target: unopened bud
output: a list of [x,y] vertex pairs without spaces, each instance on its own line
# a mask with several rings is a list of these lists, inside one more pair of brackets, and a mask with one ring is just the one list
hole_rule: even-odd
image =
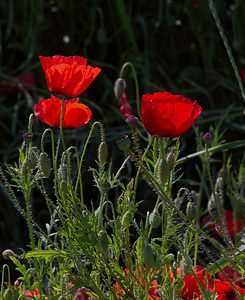
[[169,168],[168,164],[166,160],[162,158],[159,158],[156,163],[155,170],[154,172],[157,177],[161,183],[162,184],[166,183],[166,182],[169,178]]
[[188,219],[190,220],[194,220],[196,215],[196,208],[195,204],[191,201],[189,201],[186,208],[186,214]]
[[7,249],[3,251],[2,254],[3,258],[7,260],[8,259],[12,256],[16,257],[17,256],[11,249]]
[[144,263],[146,267],[146,268],[150,268],[154,266],[155,260],[154,253],[151,245],[150,244],[146,244],[144,248]]
[[203,137],[203,141],[206,143],[209,143],[213,138],[212,134],[208,132],[204,134],[203,133],[202,139]]
[[50,176],[51,172],[51,164],[50,159],[47,153],[46,152],[42,152],[40,155],[39,160],[39,169],[41,173],[42,176],[48,178]]
[[223,178],[222,177],[218,177],[215,184],[215,192],[218,192],[223,190],[224,185]]
[[106,142],[101,142],[98,149],[98,159],[100,164],[102,165],[106,162],[108,154],[108,150]]
[[215,200],[213,193],[208,201],[208,212],[213,215],[217,212],[217,207],[215,201]]
[[120,137],[116,142],[117,145],[120,150],[125,151],[129,149],[131,145],[131,142],[128,136],[129,135],[124,135]]
[[28,160],[29,167],[31,170],[35,169],[38,163],[38,159],[39,153],[37,147],[35,147],[31,148],[31,149]]
[[159,227],[161,223],[161,217],[159,213],[159,212],[154,209],[152,213],[150,214],[149,218],[149,222],[150,226],[154,229]]
[[133,115],[129,115],[125,120],[127,124],[131,125],[132,126],[136,126],[134,125],[138,124],[138,118],[137,117]]
[[29,144],[31,141],[33,137],[33,133],[29,132],[25,132],[22,136],[26,144]]
[[62,195],[66,198],[68,196],[69,192],[66,180],[61,180],[60,185],[60,190]]
[[123,215],[122,220],[122,226],[124,230],[126,228],[129,227],[131,220],[132,222],[133,217],[133,213],[130,211],[128,211]]
[[167,156],[166,160],[168,164],[169,170],[170,171],[172,171],[174,169],[176,160],[175,157],[174,153],[172,152],[170,152]]
[[3,299],[6,300],[13,300],[17,298],[14,296],[17,296],[12,289],[8,288],[6,288],[3,293]]
[[98,234],[99,242],[100,248],[101,246],[102,251],[106,253],[107,252],[109,247],[109,243],[108,236],[105,230],[100,230]]
[[118,98],[125,92],[126,88],[126,82],[123,78],[119,78],[115,81],[114,86],[114,93],[117,98]]

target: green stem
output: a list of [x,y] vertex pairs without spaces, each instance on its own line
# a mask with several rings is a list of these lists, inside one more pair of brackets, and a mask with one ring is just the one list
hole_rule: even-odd
[[133,78],[135,83],[136,97],[137,113],[139,118],[141,119],[140,105],[140,101],[139,86],[137,75],[135,68],[133,64],[129,62],[125,62],[120,71],[120,73],[119,77],[122,78],[126,68],[129,67],[131,68]]
[[61,141],[64,151],[66,151],[65,140],[64,142],[63,127],[64,111],[64,105],[65,99],[66,98],[62,97],[62,101],[60,115],[60,137]]
[[212,15],[214,19],[220,35],[224,44],[225,48],[231,63],[233,69],[237,80],[238,82],[242,97],[245,102],[245,91],[243,83],[240,76],[239,71],[236,64],[233,56],[232,51],[229,45],[228,41],[226,37],[222,26],[215,7],[213,0],[209,0],[209,5]]

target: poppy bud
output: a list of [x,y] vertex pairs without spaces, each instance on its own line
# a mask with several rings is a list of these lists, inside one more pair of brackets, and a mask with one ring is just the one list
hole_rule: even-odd
[[165,263],[163,264],[167,264],[167,265],[171,263],[174,259],[174,254],[170,253],[166,255],[163,262]]
[[213,138],[212,134],[208,132],[204,134],[203,133],[202,139],[203,137],[203,141],[206,143],[209,143]]
[[50,176],[51,172],[51,164],[50,159],[47,153],[46,152],[42,152],[40,155],[39,160],[39,169],[41,173],[42,176],[48,178]]
[[130,211],[128,211],[123,215],[122,220],[122,226],[124,230],[126,228],[129,227],[131,220],[132,222],[133,217],[133,213]]
[[213,193],[208,201],[208,209],[209,213],[213,215],[214,214],[217,212],[217,207],[215,201],[215,200]]
[[67,185],[67,182],[65,180],[61,180],[60,185],[60,190],[62,194],[65,198],[68,196],[69,192]]
[[187,205],[186,212],[186,214],[189,220],[194,220],[196,215],[196,208],[195,204],[191,201],[189,201]]
[[127,124],[128,124],[132,126],[136,126],[136,125],[138,122],[138,118],[137,117],[133,115],[129,115],[125,120]]
[[25,158],[21,167],[21,172],[23,176],[28,175],[30,169],[29,166],[28,160],[29,159]]
[[25,132],[22,136],[24,140],[25,143],[28,144],[30,143],[33,137],[33,133],[29,132]]
[[161,183],[161,184],[165,184],[166,182],[169,178],[169,167],[166,160],[165,159],[159,158],[156,163],[155,168],[155,174]]
[[106,162],[108,154],[108,150],[106,142],[101,142],[98,149],[98,159],[100,164],[102,165]]
[[8,259],[12,256],[16,257],[17,256],[11,249],[7,249],[3,251],[2,254],[3,258],[7,260]]
[[149,222],[150,226],[154,229],[159,227],[161,223],[161,217],[159,213],[159,212],[154,209],[152,213],[150,214],[149,218]]
[[117,98],[118,98],[125,92],[126,88],[126,82],[123,78],[119,78],[115,81],[114,86],[114,93]]
[[29,168],[31,169],[35,169],[36,165],[37,167],[38,161],[38,155],[39,155],[37,147],[32,147],[29,155],[28,160]]
[[98,234],[99,242],[99,244],[104,253],[106,253],[107,252],[109,247],[109,243],[108,236],[105,230],[100,230]]
[[150,268],[150,267],[154,266],[155,259],[153,250],[151,245],[150,244],[146,244],[144,248],[144,263],[146,267],[146,268]]
[[174,169],[176,160],[173,152],[170,152],[167,156],[166,160],[168,164],[169,170],[170,171],[172,171]]
[[6,288],[3,293],[3,299],[8,300],[13,300],[17,297],[14,296],[16,296],[12,289],[8,288]]
[[128,136],[129,135],[124,135],[120,137],[116,142],[117,145],[120,150],[124,151],[129,149],[131,145],[131,142]]
[[61,162],[61,163],[58,170],[57,175],[58,175],[58,179],[59,181],[66,180],[67,178],[67,164],[66,164],[63,162]]

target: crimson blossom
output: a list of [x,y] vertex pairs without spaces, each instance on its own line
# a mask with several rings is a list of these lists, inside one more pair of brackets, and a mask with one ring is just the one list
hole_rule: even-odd
[[181,135],[187,131],[191,126],[194,121],[198,118],[202,111],[202,107],[196,102],[198,101],[193,101],[181,95],[176,94],[172,94],[168,92],[157,92],[153,94],[147,94],[143,95],[142,100],[141,108],[142,120],[144,125],[146,129],[150,134],[155,135],[162,137],[177,137]]
[[79,56],[66,56],[56,55],[52,57],[44,56],[39,56],[40,61],[44,72],[49,90],[54,93],[60,94],[71,97],[75,97],[79,95],[88,88],[88,87],[101,71],[101,69],[97,67],[93,67],[87,64],[87,59],[83,57]]
[[[63,114],[62,127],[65,128],[76,128],[84,125],[88,123],[92,117],[92,113],[90,109],[85,105],[78,102],[79,98],[75,98],[71,100],[64,100]],[[52,95],[51,98],[45,100],[43,99],[36,104],[34,108],[34,114],[41,122],[45,123],[50,126],[58,128],[60,125],[60,116],[62,104],[62,100]]]

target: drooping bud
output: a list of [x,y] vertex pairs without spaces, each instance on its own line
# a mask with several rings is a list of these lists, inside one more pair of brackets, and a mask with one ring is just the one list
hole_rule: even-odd
[[100,143],[98,150],[98,160],[101,165],[102,165],[106,162],[108,154],[108,150],[106,142],[104,142],[104,141]]
[[3,251],[2,254],[3,258],[7,260],[8,258],[9,260],[11,256],[12,256],[16,257],[17,255],[12,251],[14,250],[8,249],[7,249]]
[[123,151],[125,151],[129,149],[131,145],[131,142],[128,136],[129,135],[125,135],[121,136],[118,140],[117,138],[116,143],[119,149]]
[[22,136],[24,141],[27,145],[31,142],[33,137],[33,133],[31,132],[25,132]]
[[204,142],[206,143],[210,143],[211,140],[212,142],[213,137],[211,133],[207,132],[205,134],[204,133],[202,137]]
[[117,98],[121,97],[121,95],[125,92],[126,88],[126,82],[123,78],[119,78],[115,81],[114,86],[114,93]]
[[166,160],[168,164],[169,170],[170,171],[172,171],[174,169],[176,160],[175,157],[174,153],[173,152],[169,152],[169,154],[167,156]]
[[36,168],[38,163],[39,149],[38,151],[37,147],[32,147],[30,151],[30,152],[28,160],[29,168],[32,170]]
[[67,181],[65,180],[61,180],[60,183],[60,189],[61,193],[65,198],[68,197],[69,193],[68,187],[67,185]]
[[39,169],[41,173],[41,176],[48,178],[50,176],[51,172],[51,164],[50,159],[47,153],[46,152],[42,152],[39,157]]

